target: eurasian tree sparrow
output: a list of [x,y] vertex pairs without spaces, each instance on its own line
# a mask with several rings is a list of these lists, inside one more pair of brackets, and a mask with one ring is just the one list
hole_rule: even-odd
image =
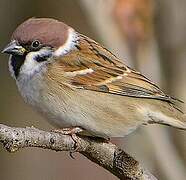
[[111,52],[93,40],[77,32],[72,28],[61,22],[53,19],[45,18],[31,18],[26,21],[17,28],[14,32],[10,44],[2,51],[11,55],[9,61],[9,69],[12,75],[15,80],[19,90],[25,101],[30,104],[38,111],[45,115],[50,122],[54,124],[59,128],[70,127],[78,127],[90,135],[106,138],[111,137],[123,137],[131,132],[141,125],[156,123],[163,124],[186,130],[186,116],[177,108],[175,104],[177,100],[167,95],[158,88],[159,87],[140,73],[127,66]]

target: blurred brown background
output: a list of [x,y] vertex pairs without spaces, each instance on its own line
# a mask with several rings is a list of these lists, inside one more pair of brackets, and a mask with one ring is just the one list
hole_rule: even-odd
[[[22,22],[30,17],[53,17],[65,22],[73,27],[80,32],[94,39],[103,44],[121,58],[129,65],[142,72],[161,86],[164,91],[185,101],[186,102],[186,8],[186,0],[127,0],[60,0],[56,1],[38,0],[27,1],[23,0],[0,0],[0,50],[9,42],[12,31]],[[74,160],[69,157],[68,153],[50,151],[38,149],[25,149],[13,154],[9,154],[0,147],[0,180],[63,180],[79,179],[83,180],[104,179],[114,180],[116,178],[104,170],[78,154],[75,154],[76,159]],[[160,179],[167,180],[182,180],[186,179],[186,133],[181,131],[166,127],[153,126],[143,127],[127,137],[119,139],[114,139],[114,142],[124,149],[138,160],[144,164],[144,166]],[[15,83],[11,78],[8,71],[7,60],[7,56],[0,54],[0,122],[8,125],[24,127],[27,126],[34,126],[43,129],[51,129],[52,127],[29,107],[24,103],[17,91]],[[181,108],[186,111],[184,104]]]

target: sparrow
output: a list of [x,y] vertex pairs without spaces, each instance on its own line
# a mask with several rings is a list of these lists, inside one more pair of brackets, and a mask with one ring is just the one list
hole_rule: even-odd
[[36,110],[42,114],[54,125],[59,129],[68,128],[73,129],[75,133],[80,133],[103,138],[118,137],[123,137],[130,133],[140,126],[156,123],[170,126],[181,129],[186,130],[186,115],[177,108],[176,104],[178,100],[165,94],[158,86],[139,72],[125,65],[122,60],[117,57],[106,48],[90,38],[77,32],[71,27],[60,21],[49,18],[31,18],[19,25],[12,35],[11,41],[2,52],[10,54],[9,63],[9,69],[25,102],[29,104]]

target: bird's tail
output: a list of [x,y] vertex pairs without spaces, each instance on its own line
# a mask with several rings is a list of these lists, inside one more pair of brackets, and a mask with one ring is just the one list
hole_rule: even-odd
[[168,104],[168,106],[166,106],[162,107],[160,111],[155,111],[155,109],[148,112],[148,115],[151,120],[149,121],[152,123],[156,123],[171,126],[182,130],[186,130],[186,114],[185,114],[181,112],[177,109],[173,107]]
[[183,114],[181,118],[177,119],[179,118],[174,118],[166,115],[162,113],[160,114],[159,112],[158,115],[154,112],[152,112],[150,116],[151,116],[151,119],[153,119],[153,122],[160,124],[171,126],[175,128],[181,129],[182,130],[186,130],[186,114]]

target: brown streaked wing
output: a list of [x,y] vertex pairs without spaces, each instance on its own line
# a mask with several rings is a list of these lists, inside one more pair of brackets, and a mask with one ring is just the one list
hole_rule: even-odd
[[[123,96],[150,98],[159,99],[167,101],[173,103],[175,99],[172,98],[163,93],[157,86],[144,76],[138,72],[124,65],[118,58],[105,48],[100,45],[94,41],[84,36],[81,37],[80,46],[81,50],[75,53],[71,53],[71,59],[61,61],[62,67],[66,63],[65,67],[66,67],[65,71],[70,71],[77,72],[77,74],[72,77],[70,81],[75,88],[79,88],[87,90],[97,91],[107,93]],[[78,74],[78,69],[74,71],[74,67],[78,67],[86,71],[86,69],[92,69],[92,73],[86,73]]]
[[135,77],[131,77],[127,75],[128,73],[126,75],[122,74],[118,75],[118,73],[116,73],[112,70],[103,68],[96,69],[98,68],[93,68],[94,72],[91,73],[86,75],[77,75],[73,77],[71,83],[77,88],[84,88],[82,89],[97,91],[107,93],[111,93],[117,95],[125,96],[138,97],[142,97],[160,99],[165,100],[170,102],[171,98],[163,93],[158,87],[154,85],[144,79],[135,79]]

